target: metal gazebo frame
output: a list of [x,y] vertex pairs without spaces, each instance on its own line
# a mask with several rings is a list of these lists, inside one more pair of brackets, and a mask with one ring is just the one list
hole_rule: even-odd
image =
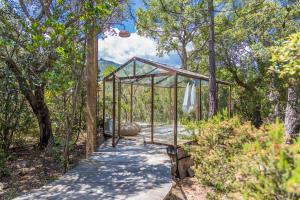
[[[201,85],[201,81],[208,81],[209,78],[200,74],[186,70],[173,67],[137,57],[133,57],[110,74],[103,78],[103,108],[102,112],[103,116],[103,134],[105,134],[105,103],[106,99],[105,88],[105,82],[112,82],[112,101],[113,105],[112,110],[112,146],[115,147],[120,139],[120,119],[121,97],[120,98],[122,80],[124,83],[122,84],[130,84],[130,123],[133,119],[133,84],[141,80],[146,78],[150,78],[151,82],[147,84],[138,84],[151,87],[151,143],[155,143],[154,138],[154,89],[159,82],[161,82],[170,77],[174,77],[174,83],[171,85],[163,88],[173,88],[174,90],[173,99],[174,97],[173,116],[173,134],[174,138],[173,145],[177,149],[177,137],[178,117],[177,113],[178,89],[178,76],[195,79],[200,81],[199,99],[198,100],[199,104],[198,109],[199,109],[197,118],[201,120],[202,118],[202,111],[201,100],[202,96]],[[228,103],[227,107],[229,116],[231,116],[231,83],[226,81],[221,80],[217,80],[217,91],[218,93],[219,84],[221,84],[229,87]],[[136,73],[137,69],[136,63],[137,61],[146,65],[152,66],[153,70],[148,71],[147,73],[139,74]],[[118,76],[117,73],[119,72],[133,62],[133,70],[132,75]],[[118,118],[118,136],[116,139],[116,118]],[[153,81],[155,77],[166,77],[158,82]],[[116,99],[116,85],[118,84],[118,94],[118,99]],[[154,73],[155,70],[162,70],[163,72],[158,73]],[[116,106],[118,106],[118,116],[116,116]]]

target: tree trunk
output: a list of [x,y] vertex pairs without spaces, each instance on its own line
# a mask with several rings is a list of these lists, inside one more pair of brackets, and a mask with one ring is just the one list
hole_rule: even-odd
[[18,84],[22,93],[25,97],[29,103],[32,109],[38,120],[40,132],[40,141],[39,145],[41,149],[43,149],[53,142],[53,138],[51,124],[50,114],[47,106],[44,99],[44,87],[43,85],[35,87],[35,93],[33,93],[31,88],[26,79],[17,65],[11,58],[7,58],[6,63],[8,67],[14,74],[18,82]]
[[215,54],[214,44],[215,42],[214,23],[214,11],[213,0],[208,0],[208,9],[209,29],[209,114],[208,112],[209,117],[211,117],[216,114],[218,110],[217,99],[217,93],[216,74]]
[[292,139],[296,138],[300,130],[300,85],[299,83],[292,86],[291,85],[288,89],[288,99],[285,114],[285,130],[287,144],[288,143],[292,141]]
[[96,137],[96,115],[97,93],[97,71],[98,73],[97,64],[97,37],[96,32],[94,26],[92,26],[91,29],[88,34],[87,39],[87,128],[86,151],[86,157],[88,157],[95,151],[97,138]]
[[52,130],[51,123],[50,114],[47,106],[44,99],[44,86],[38,86],[35,92],[36,102],[33,109],[36,116],[38,120],[40,132],[40,148],[43,149],[47,147],[52,144],[53,140]]
[[272,109],[271,113],[269,115],[269,119],[271,122],[275,122],[276,118],[282,119],[281,111],[280,106],[280,93],[278,89],[278,83],[277,85],[278,80],[277,76],[274,72],[271,76],[270,90],[269,95],[269,99],[271,103]]
[[182,68],[184,69],[188,69],[187,65],[188,57],[186,48],[186,44],[184,43],[182,43]]

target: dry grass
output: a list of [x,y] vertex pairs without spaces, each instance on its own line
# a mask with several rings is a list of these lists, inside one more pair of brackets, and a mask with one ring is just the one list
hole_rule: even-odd
[[195,177],[191,178],[187,177],[182,180],[176,180],[171,192],[170,197],[169,196],[168,200],[205,200],[206,198],[207,193],[209,193],[213,191],[209,188],[201,186],[197,181],[197,180]]
[[[58,156],[53,155],[51,156],[45,156],[45,153],[39,150],[34,143],[27,143],[18,147],[14,147],[10,149],[8,154],[10,155],[7,164],[10,174],[10,176],[6,177],[0,177],[0,199],[2,200],[11,199],[23,193],[29,192],[30,190],[41,187],[49,182],[54,180],[63,175],[63,168]],[[70,159],[70,167],[71,167],[78,163],[81,159],[85,158],[85,146],[84,141],[85,136],[81,136],[74,151],[71,152]]]

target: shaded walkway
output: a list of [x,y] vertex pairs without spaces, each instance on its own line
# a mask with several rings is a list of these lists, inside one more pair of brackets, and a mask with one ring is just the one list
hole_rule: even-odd
[[33,190],[32,193],[15,198],[19,200],[26,199],[96,199],[111,200],[115,199],[158,200],[164,199],[172,187],[172,179],[170,169],[170,163],[165,146],[151,145],[144,145],[135,141],[125,140],[120,140],[116,148],[111,147],[111,141],[108,141],[99,147],[95,153],[88,159],[82,162],[59,179],[39,189]]

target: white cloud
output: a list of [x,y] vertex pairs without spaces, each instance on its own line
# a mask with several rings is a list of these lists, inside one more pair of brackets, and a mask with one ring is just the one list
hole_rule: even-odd
[[106,35],[105,39],[98,39],[99,53],[99,57],[104,59],[113,61],[120,64],[124,63],[131,58],[135,56],[140,57],[167,64],[175,66],[180,66],[180,60],[177,54],[173,52],[168,55],[159,58],[156,54],[157,53],[156,49],[157,45],[155,41],[149,38],[144,37],[140,36],[136,33],[131,33],[131,36],[127,38],[122,38],[118,36]]

